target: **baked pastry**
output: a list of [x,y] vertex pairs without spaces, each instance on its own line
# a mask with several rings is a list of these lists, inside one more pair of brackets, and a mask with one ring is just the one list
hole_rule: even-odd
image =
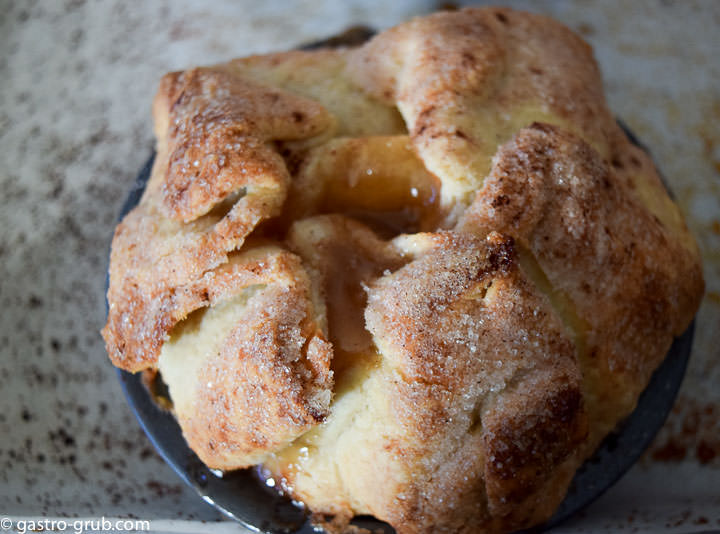
[[540,16],[497,7],[440,13],[413,20],[382,33],[361,47],[268,54],[165,75],[153,104],[158,154],[142,201],[117,227],[111,254],[108,320],[103,332],[112,363],[128,371],[159,370],[170,390],[174,412],[192,449],[210,467],[228,470],[260,465],[292,495],[340,530],[354,514],[371,514],[392,524],[399,533],[469,533],[510,531],[546,521],[561,502],[575,471],[608,433],[627,415],[676,336],[685,330],[698,307],[704,284],[696,245],[647,154],[630,143],[605,105],[600,76],[589,45],[561,24]]

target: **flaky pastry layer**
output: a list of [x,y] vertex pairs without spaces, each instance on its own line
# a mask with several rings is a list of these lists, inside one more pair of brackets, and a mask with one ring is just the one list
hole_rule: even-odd
[[607,108],[591,47],[564,26],[547,18],[506,9],[486,8],[442,13],[412,20],[380,34],[361,47],[267,54],[165,75],[153,104],[158,154],[142,202],[117,226],[111,254],[108,321],[103,331],[111,361],[126,370],[159,369],[169,388],[176,415],[190,446],[211,468],[236,469],[259,464],[291,494],[340,530],[354,514],[371,514],[392,524],[399,533],[468,533],[512,531],[546,521],[562,500],[574,473],[607,433],[628,415],[673,340],[690,324],[704,288],[697,246],[646,153],[631,144]]

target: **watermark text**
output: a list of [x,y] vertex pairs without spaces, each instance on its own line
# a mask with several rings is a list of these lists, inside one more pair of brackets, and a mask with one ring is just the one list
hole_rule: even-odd
[[114,518],[110,519],[105,517],[76,519],[68,518],[22,518],[0,517],[0,528],[4,531],[13,531],[21,534],[43,532],[71,532],[75,534],[81,534],[95,532],[149,532],[151,527],[148,520]]

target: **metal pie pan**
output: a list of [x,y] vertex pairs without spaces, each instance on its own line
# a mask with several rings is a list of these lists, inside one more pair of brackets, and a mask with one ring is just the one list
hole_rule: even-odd
[[[157,405],[139,373],[133,374],[118,369],[118,376],[128,402],[143,429],[158,452],[187,485],[193,488],[204,500],[227,516],[238,521],[250,530],[267,534],[317,534],[318,530],[307,520],[307,511],[267,486],[251,469],[238,471],[220,476],[205,466],[186,444],[179,425],[170,413]],[[552,518],[545,524],[531,530],[539,532],[557,525],[593,502],[617,481],[637,460],[663,425],[672,407],[683,378],[691,351],[694,328],[694,322],[680,337],[676,338],[664,360],[653,375],[647,387],[640,397],[636,409],[616,430],[605,439],[593,455],[577,471],[564,500]],[[120,214],[120,220],[138,203],[149,178],[153,161],[153,155],[142,168]],[[338,37],[309,45],[304,48],[362,42],[373,33],[365,28],[355,28]],[[370,517],[360,517],[352,521],[355,525],[388,533],[395,532],[390,526]],[[620,122],[633,143],[644,148],[634,135]]]

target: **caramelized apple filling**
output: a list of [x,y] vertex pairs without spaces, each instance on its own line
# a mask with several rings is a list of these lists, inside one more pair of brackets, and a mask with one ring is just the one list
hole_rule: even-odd
[[334,139],[310,151],[306,156],[292,185],[286,209],[294,220],[316,213],[341,213],[365,223],[384,237],[434,229],[438,224],[440,215],[439,208],[440,181],[426,169],[423,163],[417,156],[407,136],[375,136],[359,138],[342,138]]

